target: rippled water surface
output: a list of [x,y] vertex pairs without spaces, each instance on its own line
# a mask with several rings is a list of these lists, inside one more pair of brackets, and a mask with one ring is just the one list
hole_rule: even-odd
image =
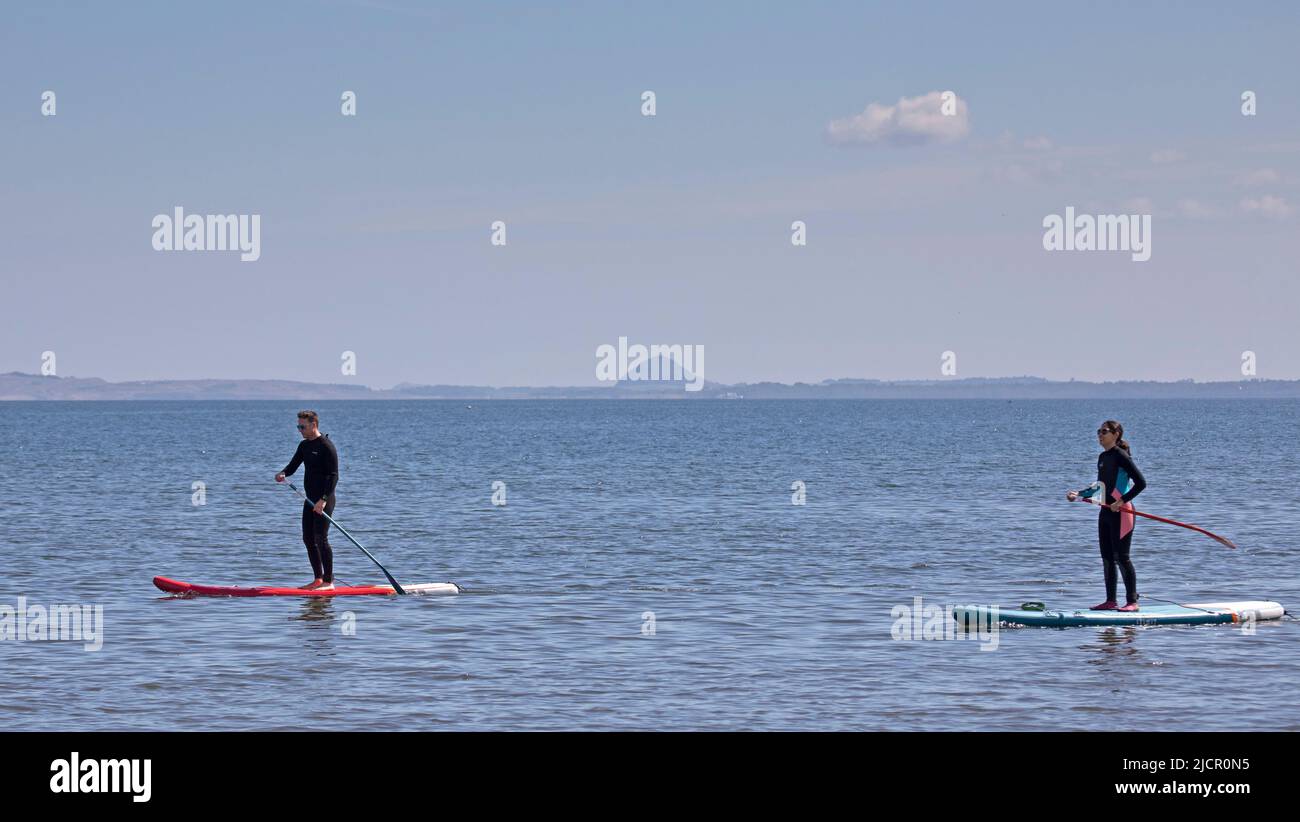
[[[992,652],[971,640],[895,642],[891,609],[898,605],[1043,600],[1053,607],[1086,606],[1103,598],[1093,510],[1064,502],[1063,493],[1093,480],[1096,424],[1109,416],[1122,420],[1150,485],[1138,507],[1209,527],[1242,545],[1235,553],[1189,531],[1142,520],[1133,543],[1141,590],[1149,596],[1186,602],[1262,598],[1300,605],[1298,463],[1300,402],[730,401],[726,402],[331,402],[316,406],[341,455],[337,518],[404,582],[457,581],[468,593],[443,598],[172,599],[151,587],[153,575],[220,584],[302,584],[311,574],[298,534],[299,504],[271,479],[294,451],[296,402],[0,403],[0,605],[102,604],[103,648],[88,652],[80,642],[0,641],[0,727],[10,730],[203,729],[1287,729],[1300,730],[1300,649],[1294,620],[1261,624],[1252,636],[1230,626],[1003,630]],[[337,576],[352,582],[383,581],[361,552],[333,531]],[[496,481],[505,482],[507,505],[491,504]],[[206,484],[206,505],[192,505],[194,482]],[[806,484],[806,505],[791,504],[795,482]]]

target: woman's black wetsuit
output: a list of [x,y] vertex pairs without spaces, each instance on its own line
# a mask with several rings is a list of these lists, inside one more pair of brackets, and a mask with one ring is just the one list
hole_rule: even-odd
[[[300,465],[305,465],[304,493],[313,502],[322,498],[326,499],[325,513],[332,515],[336,502],[335,491],[339,477],[337,451],[326,434],[311,440],[303,439],[299,444],[294,456],[283,472],[287,476],[292,476]],[[332,582],[332,552],[327,536],[330,522],[326,517],[315,514],[311,503],[304,501],[302,517],[302,535],[315,577],[327,583]]]
[[[1103,507],[1099,513],[1098,529],[1100,549],[1103,562],[1107,601],[1115,601],[1117,593],[1117,567],[1123,577],[1127,604],[1137,603],[1138,597],[1135,571],[1130,558],[1130,547],[1135,518],[1131,512],[1123,511],[1117,513]],[[1117,445],[1099,454],[1097,479],[1105,485],[1105,499],[1098,502],[1108,503],[1118,500],[1128,503],[1146,487],[1146,481],[1128,453]],[[1087,489],[1079,493],[1085,498],[1094,496],[1093,489]]]

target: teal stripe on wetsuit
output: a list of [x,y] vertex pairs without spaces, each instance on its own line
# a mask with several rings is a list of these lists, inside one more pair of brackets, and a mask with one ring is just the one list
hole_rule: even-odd
[[[1136,574],[1130,558],[1131,539],[1135,517],[1130,511],[1114,512],[1104,507],[1099,512],[1098,527],[1099,545],[1104,567],[1107,601],[1116,600],[1118,576],[1122,575],[1129,604],[1137,601]],[[1098,458],[1098,480],[1105,489],[1103,500],[1099,500],[1103,505],[1117,501],[1128,503],[1145,489],[1146,481],[1126,451],[1117,446],[1101,453]],[[1088,489],[1080,495],[1090,498],[1096,496],[1095,490]]]

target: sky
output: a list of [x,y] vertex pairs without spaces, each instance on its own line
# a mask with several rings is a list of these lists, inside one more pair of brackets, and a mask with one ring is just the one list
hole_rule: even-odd
[[[0,371],[39,372],[48,350],[59,375],[110,379],[267,378],[367,384],[594,385],[597,348],[625,336],[630,343],[704,346],[710,382],[939,378],[946,351],[960,378],[1032,375],[1056,379],[1240,380],[1243,352],[1254,352],[1259,378],[1300,379],[1300,7],[1293,3],[931,3],[434,3],[337,1],[259,3],[7,3],[0,44]],[[1151,259],[1139,263],[1126,251],[1045,251],[1043,219],[1068,208],[1091,215],[1150,215]],[[155,250],[153,220],[180,207],[188,214],[259,215],[260,258],[243,262],[238,252]],[[806,245],[791,243],[795,220],[806,225]],[[943,91],[955,95],[952,116],[939,112]],[[355,93],[355,117],[342,113],[344,92]],[[505,245],[492,244],[494,221],[505,223]],[[344,351],[355,354],[355,374],[341,372]],[[643,114],[643,92],[654,92],[654,116]]]

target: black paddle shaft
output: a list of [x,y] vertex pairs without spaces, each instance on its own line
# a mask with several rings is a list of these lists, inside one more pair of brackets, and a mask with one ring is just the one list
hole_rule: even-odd
[[[357,540],[328,514],[323,511],[319,513],[336,527],[377,566],[393,586],[396,593],[403,596],[407,593],[383,565]],[[316,503],[312,501],[292,483],[287,483],[290,488],[310,504],[314,506]]]

